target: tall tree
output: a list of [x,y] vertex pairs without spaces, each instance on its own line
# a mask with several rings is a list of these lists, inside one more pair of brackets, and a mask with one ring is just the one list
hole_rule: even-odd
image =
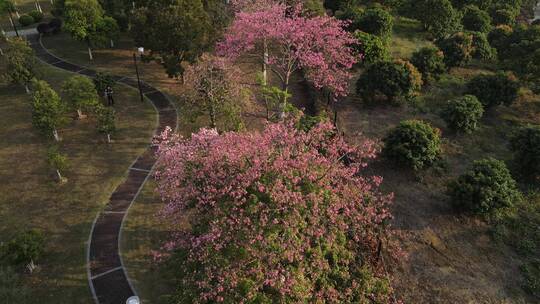
[[145,6],[139,7],[135,10],[133,24],[131,32],[137,44],[150,50],[150,56],[154,58],[165,67],[167,74],[171,77],[182,76],[184,71],[183,63],[193,63],[211,45],[212,35],[211,21],[200,0],[173,0],[171,1],[162,1],[148,2]]
[[241,122],[240,113],[242,108],[247,100],[246,90],[241,83],[240,77],[241,73],[238,69],[227,63],[225,59],[207,54],[203,54],[200,59],[194,64],[187,67],[185,74],[185,80],[188,90],[189,95],[187,99],[194,103],[194,106],[199,109],[208,116],[211,128],[217,128],[217,118],[222,117],[225,124],[222,129],[237,129]]
[[64,11],[65,25],[64,27],[74,38],[87,44],[89,57],[93,61],[92,47],[104,47],[115,35],[118,31],[118,27],[114,19],[104,16],[104,11],[97,0],[66,0]]
[[[166,204],[163,215],[175,223],[188,212],[192,230],[174,230],[173,240],[164,246],[177,254],[178,268],[174,268],[182,285],[173,299],[173,303],[391,303],[389,280],[377,270],[380,242],[389,243],[389,231],[386,224],[391,216],[388,209],[389,197],[378,190],[382,177],[366,177],[363,173],[367,158],[375,157],[374,144],[366,140],[359,146],[349,146],[329,123],[315,125],[307,131],[296,129],[297,121],[286,121],[278,124],[270,124],[261,133],[241,133],[231,132],[220,135],[214,130],[202,130],[187,140],[171,134],[170,129],[164,133],[158,152],[159,157],[157,174],[158,190]],[[395,257],[396,247],[384,246]]]
[[98,105],[99,101],[99,97],[96,92],[94,84],[90,79],[84,76],[73,76],[67,80],[63,83],[62,90],[65,95],[72,106],[77,112],[79,119],[85,118],[82,112],[84,110],[92,110]]
[[64,115],[66,107],[58,95],[50,86],[47,82],[40,80],[33,81],[32,111],[32,121],[34,126],[42,133],[49,137],[52,135],[56,141],[60,140],[57,129],[65,123],[65,119]]
[[343,22],[331,17],[306,17],[301,14],[301,7],[293,8],[278,4],[264,9],[237,13],[234,22],[225,34],[225,38],[218,46],[219,53],[233,59],[244,54],[250,54],[258,57],[263,67],[263,75],[265,75],[267,66],[278,77],[281,82],[283,90],[287,92],[292,75],[299,70],[303,70],[308,79],[312,81],[317,88],[328,88],[336,97],[348,95],[348,81],[351,77],[349,70],[357,60],[351,47],[357,40],[343,29]]
[[36,75],[36,62],[34,52],[26,40],[19,38],[13,38],[8,40],[7,41],[7,47],[2,58],[6,63],[7,67],[5,75],[11,82],[24,86],[27,93],[30,93],[29,85]]
[[11,24],[17,36],[18,36],[18,32],[15,23],[13,19],[13,15],[16,11],[13,1],[9,0],[0,0],[0,14],[7,13]]

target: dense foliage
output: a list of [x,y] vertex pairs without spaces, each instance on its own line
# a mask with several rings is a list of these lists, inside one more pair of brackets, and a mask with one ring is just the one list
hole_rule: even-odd
[[17,84],[25,86],[28,93],[28,86],[36,74],[36,62],[34,52],[26,40],[19,38],[12,38],[7,41],[7,48],[3,51],[5,55],[0,58],[4,61],[7,67],[4,76],[10,81]]
[[48,137],[53,136],[58,140],[57,132],[57,128],[65,123],[64,115],[66,107],[58,95],[50,86],[46,81],[33,81],[32,104],[32,122],[35,128]]
[[512,207],[521,197],[515,181],[512,177],[504,162],[492,158],[488,158],[474,162],[471,169],[449,184],[447,191],[455,208],[464,211],[480,214],[489,214],[505,208]]
[[354,47],[357,52],[362,58],[361,62],[363,63],[370,64],[379,61],[384,61],[389,59],[388,47],[383,40],[378,36],[367,33],[361,31],[357,31],[352,35],[359,41]]
[[36,230],[28,230],[19,233],[7,242],[0,244],[0,261],[1,261],[14,266],[24,266],[29,263],[36,262],[42,255],[44,251],[44,239],[42,233]]
[[188,212],[191,229],[187,230],[179,228],[165,247],[175,253],[179,264],[176,270],[180,277],[173,303],[364,303],[368,302],[391,303],[389,281],[377,270],[378,240],[382,240],[391,253],[396,254],[394,247],[388,247],[388,231],[386,223],[391,217],[387,207],[390,197],[379,192],[380,177],[364,177],[361,173],[367,159],[374,157],[375,151],[371,142],[365,141],[359,147],[347,145],[330,124],[319,124],[306,132],[295,128],[295,120],[269,125],[260,133],[218,133],[212,130],[202,130],[185,140],[167,131],[161,137],[157,174],[158,190],[166,204],[162,214],[176,224]]
[[71,105],[73,109],[77,111],[80,119],[82,116],[82,111],[91,111],[96,108],[99,102],[99,96],[97,95],[93,81],[88,78],[84,76],[74,76],[64,81],[62,87],[62,91]]
[[393,18],[391,14],[387,11],[381,8],[371,8],[364,11],[353,23],[356,27],[352,30],[359,30],[378,36],[382,38],[388,38],[392,32],[393,24]]
[[465,95],[465,96],[449,101],[441,114],[442,117],[445,121],[450,129],[459,132],[470,133],[476,129],[479,120],[482,116],[484,111],[483,106],[475,96],[471,95]]
[[469,5],[464,8],[462,19],[462,23],[465,30],[486,33],[491,30],[491,18],[487,12],[478,8],[477,6],[473,5]]
[[472,55],[474,50],[473,41],[473,37],[470,33],[459,32],[452,35],[451,37],[437,41],[437,46],[443,51],[444,55],[444,59],[447,66],[450,67],[462,66],[468,63],[472,59]]
[[35,21],[33,17],[25,14],[26,15],[21,15],[18,20],[19,24],[24,27],[28,26],[34,23],[35,23]]
[[499,73],[491,75],[482,74],[475,77],[467,83],[466,93],[476,96],[486,108],[503,104],[506,105],[510,105],[517,99],[520,86],[518,81],[511,75],[503,73]]
[[434,164],[439,159],[441,152],[441,146],[440,131],[432,127],[427,123],[417,120],[407,120],[402,122],[396,127],[389,132],[383,140],[384,146],[382,153],[385,157],[397,163],[411,168],[415,170],[420,170],[428,167]]
[[540,126],[528,126],[521,129],[514,134],[511,139],[511,149],[514,153],[514,160],[518,167],[521,175],[532,182],[540,183]]
[[363,97],[364,101],[372,101],[378,96],[382,95],[390,102],[398,101],[399,97],[407,98],[412,96],[414,92],[418,87],[418,83],[415,83],[415,78],[411,69],[403,63],[386,61],[379,61],[369,66],[358,79],[356,88],[357,94]]
[[422,74],[422,78],[425,83],[427,83],[433,80],[438,80],[440,75],[446,72],[446,66],[444,60],[444,55],[442,51],[434,47],[423,47],[417,51],[412,54],[411,62]]

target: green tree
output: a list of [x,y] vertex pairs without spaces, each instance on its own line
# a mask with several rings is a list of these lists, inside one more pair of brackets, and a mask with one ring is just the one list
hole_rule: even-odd
[[458,31],[461,29],[460,15],[458,11],[455,10],[449,0],[419,0],[416,9],[417,18],[423,23],[426,30],[427,30],[437,39],[445,38]]
[[434,164],[440,157],[441,151],[441,147],[440,131],[430,126],[429,124],[419,120],[407,120],[401,122],[397,127],[391,130],[383,140],[384,144],[382,151],[382,155],[391,160],[397,163],[411,168],[415,170],[420,170],[428,167]]
[[47,155],[47,161],[50,167],[55,171],[58,178],[58,183],[63,183],[67,182],[67,178],[62,176],[62,172],[67,169],[68,165],[68,160],[66,155],[61,153],[56,145],[54,145],[48,148]]
[[491,18],[487,12],[480,9],[474,5],[470,5],[465,7],[463,12],[462,23],[465,30],[486,33],[491,30]]
[[422,74],[422,78],[425,83],[428,83],[433,80],[438,80],[441,75],[446,72],[446,66],[444,60],[444,55],[442,51],[435,47],[424,47],[412,54],[411,62]]
[[64,14],[65,22],[64,28],[76,39],[87,44],[89,58],[93,60],[92,48],[102,46],[103,41],[106,33],[99,31],[103,28],[98,27],[104,25],[103,19],[104,17],[104,12],[97,0],[65,0]]
[[100,106],[96,108],[97,121],[97,130],[101,133],[106,134],[108,143],[111,143],[111,134],[116,131],[115,116],[115,111],[113,108],[100,105]]
[[85,117],[82,112],[83,110],[88,111],[94,109],[98,105],[99,101],[99,97],[96,93],[94,83],[88,78],[84,76],[74,76],[63,82],[62,90],[67,99],[71,104],[72,106],[77,112],[79,119],[81,119]]
[[487,215],[513,206],[517,201],[521,199],[521,195],[517,187],[517,184],[511,175],[504,162],[492,158],[488,158],[474,162],[471,169],[448,185],[447,192],[451,199],[452,204],[459,210],[480,214]]
[[483,116],[484,111],[483,107],[479,100],[473,95],[465,95],[465,96],[449,101],[442,111],[441,115],[447,124],[448,128],[457,132],[470,133],[476,129],[479,119]]
[[13,13],[17,12],[16,11],[14,3],[12,0],[0,0],[0,14],[8,13],[9,21],[10,19],[10,24],[12,25],[13,29],[16,33],[18,37],[18,33],[17,30],[13,17]]
[[500,72],[493,75],[486,75],[482,74],[475,77],[467,83],[466,93],[476,96],[486,108],[496,106],[501,104],[510,105],[517,99],[519,91],[520,85],[516,78],[512,75]]
[[111,48],[114,47],[114,41],[118,39],[120,31],[119,27],[115,19],[109,16],[105,16],[98,20],[96,24],[95,31],[91,33],[90,37],[90,41],[92,41],[92,45],[98,47],[103,47],[109,45]]
[[388,52],[388,48],[383,40],[378,36],[367,33],[360,31],[355,31],[354,36],[358,41],[358,43],[354,45],[355,50],[362,56],[362,62],[369,64],[380,61],[388,60],[390,57]]
[[213,39],[212,34],[211,20],[205,10],[201,0],[177,0],[168,6],[161,3],[150,2],[135,10],[132,30],[131,32],[137,44],[145,46],[151,53],[148,58],[154,58],[165,67],[167,74],[171,77],[182,76],[184,71],[183,63],[193,63],[210,46]]
[[514,134],[513,135],[510,142],[511,143],[510,147],[514,154],[514,160],[522,176],[534,183],[540,184],[540,126],[528,126],[521,129]]
[[34,127],[47,136],[53,136],[56,141],[60,140],[57,129],[66,122],[64,115],[66,107],[58,95],[50,86],[47,82],[39,80],[33,81],[32,112],[32,120]]
[[470,33],[458,32],[448,38],[440,40],[436,42],[437,46],[443,51],[445,63],[447,67],[451,67],[462,66],[468,63],[472,58],[473,53],[474,49],[473,42],[473,37]]
[[19,38],[14,38],[7,40],[7,47],[4,52],[3,61],[5,62],[7,67],[4,76],[14,83],[24,86],[27,93],[30,93],[29,85],[36,75],[36,62],[34,52],[26,40]]
[[94,86],[96,91],[99,96],[104,96],[105,89],[109,86],[114,89],[115,83],[114,78],[109,74],[98,72],[94,78],[93,77]]
[[415,85],[411,72],[404,64],[385,61],[376,62],[368,67],[360,77],[357,82],[357,94],[363,97],[364,101],[371,101],[378,95],[382,95],[390,102],[394,102],[399,97],[410,97],[414,93]]
[[4,261],[11,265],[17,266],[22,265],[30,265],[29,269],[33,270],[34,264],[43,254],[44,250],[44,239],[42,233],[36,230],[27,230],[29,231],[24,231],[17,234],[10,240],[4,244],[2,244],[0,260]]
[[391,14],[387,11],[381,8],[371,8],[366,10],[355,20],[352,21],[355,26],[354,30],[358,29],[363,31],[380,37],[384,39],[388,38],[391,35],[393,26],[393,18]]

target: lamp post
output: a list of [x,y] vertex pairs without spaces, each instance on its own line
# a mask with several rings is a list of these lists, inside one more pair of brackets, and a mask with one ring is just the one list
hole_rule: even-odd
[[[136,72],[138,85],[139,93],[141,102],[144,102],[143,94],[141,84],[139,72],[138,67],[137,59],[137,55],[134,51],[133,56],[133,58]],[[138,47],[137,50],[138,55],[141,56],[144,54],[144,47]]]

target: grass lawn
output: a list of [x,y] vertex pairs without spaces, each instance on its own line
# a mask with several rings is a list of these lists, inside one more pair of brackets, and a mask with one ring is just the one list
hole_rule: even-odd
[[393,32],[389,42],[389,53],[394,58],[399,58],[408,59],[411,57],[412,53],[421,48],[427,46],[433,46],[432,42],[427,40],[427,33],[423,31],[421,23],[415,20],[402,17],[395,17],[394,22]]
[[[38,262],[39,267],[33,275],[25,277],[31,291],[32,302],[47,303],[93,303],[87,281],[86,266],[86,247],[92,222],[114,189],[124,179],[128,165],[143,151],[150,141],[156,122],[156,114],[151,104],[138,102],[137,92],[130,89],[117,90],[117,134],[113,136],[114,144],[106,144],[104,136],[97,134],[93,120],[73,120],[58,132],[63,139],[60,144],[62,153],[67,154],[70,166],[64,175],[70,180],[61,186],[54,181],[54,172],[46,165],[46,152],[48,141],[42,138],[31,125],[31,101],[22,88],[12,85],[0,84],[0,94],[2,101],[0,111],[3,115],[0,125],[0,187],[0,241],[6,241],[15,233],[24,229],[35,228],[42,230],[46,238],[45,257]],[[43,65],[42,70],[43,77],[59,92],[61,82],[73,74]]]

